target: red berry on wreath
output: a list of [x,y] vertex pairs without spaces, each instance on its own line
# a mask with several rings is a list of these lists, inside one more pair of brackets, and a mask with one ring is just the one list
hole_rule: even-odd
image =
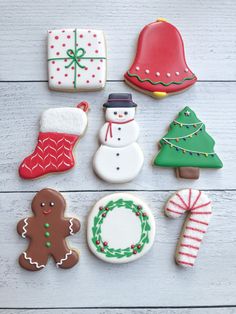
[[106,213],[104,213],[103,212],[102,217],[106,217]]
[[133,250],[133,254],[137,254],[137,251],[135,250]]
[[132,249],[136,246],[132,244],[131,247]]
[[141,247],[140,243],[137,247],[139,250]]
[[102,246],[100,249],[101,252],[104,252],[104,248]]
[[100,208],[99,206],[99,210],[102,211],[103,209],[102,205]]
[[140,213],[138,212],[136,212],[136,216],[140,216]]
[[96,242],[97,245],[101,243],[100,242],[98,239]]
[[105,246],[109,245],[107,244],[109,243],[105,241],[103,244]]
[[104,209],[107,211],[110,209],[107,207]]
[[143,206],[139,205],[137,206],[138,210],[141,210],[143,208],[141,207]]

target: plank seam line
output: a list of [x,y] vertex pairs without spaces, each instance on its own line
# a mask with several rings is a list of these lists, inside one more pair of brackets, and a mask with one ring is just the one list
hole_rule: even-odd
[[[48,80],[0,80],[0,83],[43,83],[48,83]],[[230,83],[235,83],[236,81],[236,80],[199,80],[196,82],[201,83],[225,83],[223,82]],[[124,82],[124,80],[111,80],[113,79],[105,81],[108,83],[115,82]]]
[[[92,190],[60,190],[60,192],[65,193],[84,193],[105,192],[175,192],[176,190],[167,189],[165,190],[155,190],[135,189],[107,189],[99,190],[96,189]],[[27,193],[34,193],[38,191],[39,190],[31,190],[23,191],[19,190],[21,191],[0,191],[0,194],[8,194]],[[208,192],[235,192],[236,190],[236,189],[200,189],[201,191]]]
[[23,307],[19,308],[15,307],[0,307],[0,310],[40,310],[45,309],[43,310],[66,309],[72,310],[75,309],[124,309],[196,309],[215,308],[236,308],[236,305],[206,305],[204,306],[131,306],[111,307]]

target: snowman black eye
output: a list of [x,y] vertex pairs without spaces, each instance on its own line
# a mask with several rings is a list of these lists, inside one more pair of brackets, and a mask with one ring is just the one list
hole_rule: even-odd
[[126,115],[128,115],[128,112],[126,111],[123,113]]
[[114,115],[117,115],[117,112],[115,110]]
[[39,205],[41,205],[41,207],[45,207],[46,204],[43,202]]
[[54,202],[50,202],[50,206],[52,207],[56,204]]

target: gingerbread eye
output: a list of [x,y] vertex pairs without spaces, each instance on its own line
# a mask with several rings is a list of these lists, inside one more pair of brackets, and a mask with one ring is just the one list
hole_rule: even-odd
[[56,204],[54,202],[50,202],[50,206],[52,207]]
[[117,112],[115,110],[114,115],[117,115]]
[[128,115],[128,112],[126,111],[123,113],[126,115]]
[[39,205],[41,205],[41,207],[45,207],[46,204],[43,202]]

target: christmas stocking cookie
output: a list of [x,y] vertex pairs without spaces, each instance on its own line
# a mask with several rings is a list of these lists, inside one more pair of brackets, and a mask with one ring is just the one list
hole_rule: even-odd
[[195,83],[197,79],[186,63],[184,49],[183,41],[179,32],[174,26],[163,19],[158,19],[157,21],[144,27],[139,36],[137,51],[133,64],[124,76],[127,84],[140,91],[156,98],[161,98],[173,94],[181,92],[185,90]]
[[42,115],[40,123],[40,130],[36,147],[33,153],[24,159],[19,168],[19,175],[25,179],[33,179],[45,175],[49,173],[66,171],[72,168],[74,165],[73,149],[76,143],[86,130],[87,124],[87,113],[89,106],[86,102],[82,102],[75,108],[58,108],[46,110]]
[[64,217],[64,213],[66,206],[65,200],[59,192],[51,189],[43,189],[36,194],[32,202],[32,209],[34,216],[23,219],[18,223],[17,228],[18,233],[24,238],[28,238],[30,242],[27,250],[22,253],[19,258],[19,264],[27,270],[35,271],[43,269],[46,266],[48,258],[50,255],[54,258],[57,267],[64,268],[70,268],[79,262],[79,256],[77,252],[68,247],[65,238],[78,232],[80,228],[80,224],[79,219]]
[[87,236],[88,244],[92,252],[99,258],[104,261],[112,263],[126,263],[138,259],[148,252],[153,245],[155,233],[155,221],[151,211],[146,203],[134,196],[126,193],[115,193],[102,198],[94,206],[89,215],[87,230]]
[[220,168],[224,166],[214,150],[215,141],[206,132],[204,123],[199,120],[194,112],[189,107],[185,107],[179,114],[177,119],[171,123],[168,133],[160,140],[160,151],[155,158],[154,163],[155,166],[168,167],[172,167],[176,168],[177,177],[188,179],[199,179],[199,168]]

